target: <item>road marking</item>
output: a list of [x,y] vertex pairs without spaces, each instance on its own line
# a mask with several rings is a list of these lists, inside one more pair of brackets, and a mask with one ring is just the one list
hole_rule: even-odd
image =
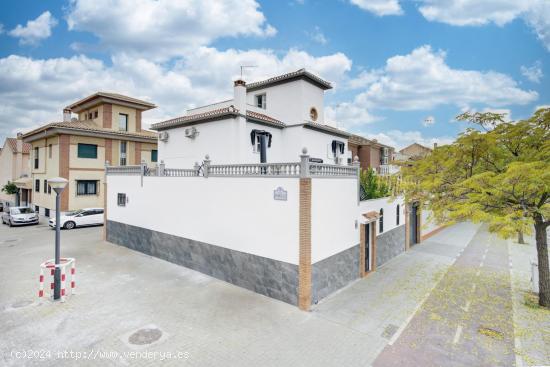
[[465,312],[468,312],[469,308],[471,304],[471,301],[467,301],[466,305],[462,308]]
[[476,284],[472,284],[472,291],[473,293],[476,289]]
[[453,339],[453,344],[457,344],[459,340],[463,329],[461,325],[458,326]]

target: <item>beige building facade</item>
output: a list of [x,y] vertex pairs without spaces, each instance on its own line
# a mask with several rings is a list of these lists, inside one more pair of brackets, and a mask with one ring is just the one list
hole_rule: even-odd
[[104,207],[104,173],[106,161],[113,165],[137,165],[143,162],[150,166],[156,165],[157,157],[157,133],[142,129],[141,124],[142,112],[156,107],[154,104],[118,94],[98,92],[66,107],[63,112],[64,121],[45,125],[23,135],[24,141],[31,144],[30,167],[32,182],[32,203],[42,214],[49,216],[55,208],[55,194],[47,184],[47,178],[65,177],[69,182],[61,197],[61,210],[65,211],[91,207]]
[[416,159],[424,157],[432,152],[432,149],[417,143],[414,143],[400,150],[398,156],[400,160],[404,161],[412,159]]
[[[17,138],[6,138],[3,146],[0,152],[0,189],[10,182],[21,181],[30,181],[29,176],[30,172],[29,161],[29,156],[31,145],[23,142],[20,134]],[[15,195],[10,195],[0,190],[0,201],[11,205],[18,204],[25,204],[29,202],[30,196],[30,186],[28,189],[24,188],[19,191],[19,203]]]
[[362,169],[372,168],[379,173],[381,166],[386,166],[392,164],[395,148],[382,144],[375,140],[370,140],[358,135],[351,135],[348,140],[348,148],[352,153],[352,157],[358,157]]

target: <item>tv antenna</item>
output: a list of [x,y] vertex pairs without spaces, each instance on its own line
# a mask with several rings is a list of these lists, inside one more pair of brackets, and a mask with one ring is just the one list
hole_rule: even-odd
[[255,68],[259,66],[255,65],[241,65],[240,68],[240,76],[242,80],[243,76],[243,69],[248,68]]

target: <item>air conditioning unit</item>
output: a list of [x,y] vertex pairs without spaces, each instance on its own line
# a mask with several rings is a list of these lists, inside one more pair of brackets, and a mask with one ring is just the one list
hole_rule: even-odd
[[164,142],[168,141],[169,136],[168,132],[164,131],[163,131],[159,133],[159,140]]
[[192,139],[195,139],[199,134],[198,129],[197,131],[196,127],[185,128],[185,136]]

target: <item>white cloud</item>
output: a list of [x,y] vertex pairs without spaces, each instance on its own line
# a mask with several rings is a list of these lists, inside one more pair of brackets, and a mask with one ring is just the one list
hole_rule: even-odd
[[520,69],[523,76],[524,76],[529,80],[532,82],[536,83],[540,83],[541,80],[543,76],[542,65],[540,61],[536,61],[531,67],[527,67],[522,65]]
[[469,26],[484,25],[490,23],[494,23],[499,26],[503,26],[517,18],[523,19],[534,31],[545,46],[550,52],[550,1],[546,0],[492,0],[488,1],[470,0],[421,0],[423,4],[418,8],[426,19],[458,26]]
[[428,127],[434,124],[435,124],[435,117],[433,116],[428,116],[422,121],[422,125],[425,127]]
[[431,21],[436,21],[458,26],[473,25],[484,25],[492,22],[501,26],[513,20],[528,9],[532,0],[494,0],[490,1],[468,0],[423,0],[423,4],[419,8],[419,10],[425,18]]
[[25,45],[36,45],[41,41],[51,36],[51,29],[56,26],[58,22],[51,14],[48,10],[33,20],[29,20],[26,25],[27,26],[18,25],[8,33],[10,35],[19,39],[20,44]]
[[327,124],[340,128],[344,130],[348,130],[363,124],[366,124],[381,120],[381,117],[371,115],[367,109],[351,102],[345,102],[330,106],[325,107],[325,120]]
[[445,63],[446,54],[442,51],[434,52],[430,46],[423,46],[414,50],[408,55],[400,55],[389,58],[384,68],[375,72],[376,77],[374,81],[367,85],[367,89],[356,97],[355,103],[369,107],[388,108],[399,110],[414,110],[431,109],[441,105],[455,105],[461,107],[473,104],[486,104],[496,106],[500,106],[512,104],[527,104],[539,98],[537,92],[522,90],[512,78],[505,74],[492,71],[484,72],[472,70],[453,69]]
[[399,150],[413,143],[418,143],[432,149],[436,142],[439,146],[443,145],[450,144],[456,139],[450,136],[430,137],[424,137],[420,131],[409,131],[391,130],[386,132],[377,134],[363,133],[362,135],[370,139],[375,139],[384,144],[394,147]]
[[378,16],[395,15],[400,15],[404,13],[400,5],[398,0],[350,0],[351,3],[357,6],[363,10],[370,12]]
[[351,61],[341,53],[320,57],[314,57],[302,51],[291,49],[280,57],[271,50],[255,50],[245,51],[233,50],[219,51],[212,48],[200,47],[195,52],[169,66],[156,63],[150,60],[122,55],[112,56],[112,66],[99,60],[81,56],[40,60],[13,55],[0,59],[0,136],[13,135],[18,131],[29,129],[50,121],[60,121],[63,107],[86,95],[99,91],[112,91],[157,103],[158,108],[144,114],[144,125],[164,119],[182,115],[188,108],[232,97],[232,82],[239,74],[239,65],[248,64],[253,60],[258,67],[247,72],[245,79],[251,81],[304,67],[330,80],[342,80],[344,75],[351,67]]
[[266,18],[259,8],[259,4],[254,0],[214,0],[210,1],[192,0],[72,0],[67,16],[67,20],[70,30],[86,31],[94,34],[100,39],[101,44],[115,53],[126,53],[145,57],[149,59],[159,59],[180,56],[193,52],[197,47],[204,46],[221,37],[254,36],[265,37],[274,35],[277,31],[266,22]]
[[328,42],[328,40],[318,26],[316,26],[312,32],[307,32],[308,37],[315,42],[324,45]]

